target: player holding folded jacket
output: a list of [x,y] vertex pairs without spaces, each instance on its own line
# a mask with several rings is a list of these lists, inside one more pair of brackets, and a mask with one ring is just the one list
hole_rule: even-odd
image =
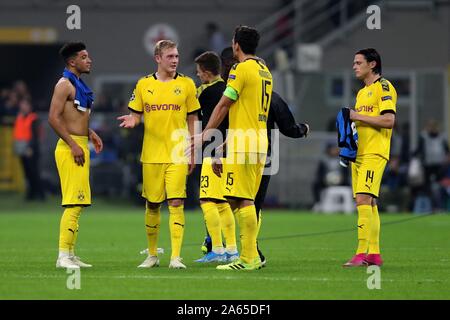
[[358,246],[355,254],[344,266],[348,267],[370,265],[382,266],[383,262],[380,252],[379,240],[380,230],[380,221],[376,199],[378,198],[381,181],[386,164],[389,159],[391,136],[395,121],[397,96],[396,90],[389,81],[381,76],[382,70],[381,57],[375,49],[369,48],[356,52],[353,63],[353,69],[357,78],[364,82],[365,86],[357,93],[355,109],[350,111],[350,120],[355,121],[358,134],[358,147],[356,160],[352,165],[352,185],[358,213],[357,229],[358,233]]

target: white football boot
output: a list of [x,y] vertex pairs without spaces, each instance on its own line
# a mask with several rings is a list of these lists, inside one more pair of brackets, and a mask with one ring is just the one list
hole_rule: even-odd
[[63,256],[58,258],[56,264],[56,268],[64,268],[75,269],[79,269],[80,267],[72,261],[72,259],[68,256]]
[[186,269],[186,265],[185,265],[181,262],[182,258],[178,257],[171,259],[169,266],[169,268],[180,269]]
[[158,267],[159,265],[159,260],[157,256],[153,256],[149,255],[144,261],[144,262],[139,265],[138,268],[147,268]]
[[88,268],[93,267],[91,266],[93,265],[82,262],[78,256],[70,256],[70,258],[74,263],[75,264],[79,266],[80,267],[84,268]]

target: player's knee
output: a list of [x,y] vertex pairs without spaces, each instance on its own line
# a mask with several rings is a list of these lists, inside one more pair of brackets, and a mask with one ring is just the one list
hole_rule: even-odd
[[146,200],[146,205],[148,209],[154,210],[159,208],[162,205],[159,203],[155,203],[147,201]]
[[210,203],[215,203],[209,200],[204,200],[200,199],[199,201],[201,206],[202,205]]
[[356,202],[357,206],[364,205],[368,205],[372,206],[372,202],[373,198],[371,195],[365,194],[357,194],[356,197]]
[[168,200],[168,205],[174,207],[179,207],[183,205],[184,204],[184,200],[182,199],[170,199],[172,200]]
[[254,201],[246,199],[243,199],[239,201],[239,208],[243,208],[254,205]]
[[239,205],[237,201],[233,199],[228,199],[228,201],[233,212],[237,209],[240,207],[237,205]]

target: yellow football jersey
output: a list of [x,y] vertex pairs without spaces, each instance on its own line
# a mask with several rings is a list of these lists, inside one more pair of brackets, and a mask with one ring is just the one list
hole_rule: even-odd
[[188,141],[187,114],[194,112],[200,109],[199,103],[196,97],[196,88],[192,79],[181,74],[177,73],[172,81],[163,82],[157,79],[156,74],[152,74],[140,79],[137,83],[129,102],[129,108],[134,112],[143,113],[145,130],[141,158],[141,162],[146,163],[174,163],[187,162],[184,153]]
[[237,100],[231,105],[229,113],[229,128],[227,142],[227,152],[236,152],[267,153],[268,142],[267,137],[267,128],[266,124],[269,111],[273,85],[272,76],[268,68],[259,59],[248,59],[240,63],[235,64],[230,72],[227,85],[236,91],[237,95]]
[[[363,115],[370,116],[378,116],[388,112],[396,113],[397,94],[395,89],[389,81],[383,78],[379,78],[374,83],[359,90],[356,100],[355,111]],[[388,160],[389,158],[392,129],[374,127],[359,121],[355,121],[358,133],[358,148],[357,155],[373,154],[377,154]]]

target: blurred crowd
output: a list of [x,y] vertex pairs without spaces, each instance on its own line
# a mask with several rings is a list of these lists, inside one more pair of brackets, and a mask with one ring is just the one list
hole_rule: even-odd
[[[13,83],[11,87],[0,88],[0,125],[5,128],[12,127],[12,143],[0,147],[3,148],[12,147],[14,153],[20,160],[26,182],[26,200],[45,200],[45,194],[40,173],[40,142],[43,138],[44,133],[38,116],[33,110],[33,104],[30,92],[26,82],[19,80]],[[2,157],[6,157],[8,150],[2,150]]]
[[[431,118],[419,134],[418,147],[411,152],[411,137],[408,123],[395,127],[391,143],[391,155],[385,171],[380,192],[380,206],[384,212],[411,212],[420,213],[450,211],[450,155],[448,142],[437,121]],[[137,202],[141,201],[140,197],[141,179],[139,158],[143,135],[143,125],[136,130],[119,130],[111,124],[111,112],[123,114],[128,112],[126,101],[114,107],[101,92],[96,99],[96,115],[91,122],[91,126],[103,138],[104,150],[98,155],[91,151],[91,164],[97,168],[91,172],[96,194],[111,196],[119,194],[124,197],[133,199]],[[13,141],[12,146],[14,152],[20,160],[26,181],[26,200],[43,200],[47,192],[57,192],[58,188],[57,183],[52,183],[40,176],[41,155],[45,132],[42,121],[33,110],[33,101],[27,84],[20,79],[8,87],[0,88],[0,125],[12,128]],[[326,189],[335,186],[346,186],[351,189],[350,169],[339,166],[339,150],[334,139],[325,143],[323,155],[318,163],[314,180],[311,189],[315,206],[321,202]],[[192,190],[199,186],[194,175],[189,182]],[[188,199],[194,208],[196,202]],[[335,130],[330,126],[329,131]],[[194,189],[192,196],[196,194]]]
[[14,122],[15,118],[19,112],[20,105],[23,101],[27,101],[31,103],[31,95],[28,87],[26,83],[22,80],[18,80],[13,83],[10,87],[0,87],[0,119],[2,123],[10,124]]

